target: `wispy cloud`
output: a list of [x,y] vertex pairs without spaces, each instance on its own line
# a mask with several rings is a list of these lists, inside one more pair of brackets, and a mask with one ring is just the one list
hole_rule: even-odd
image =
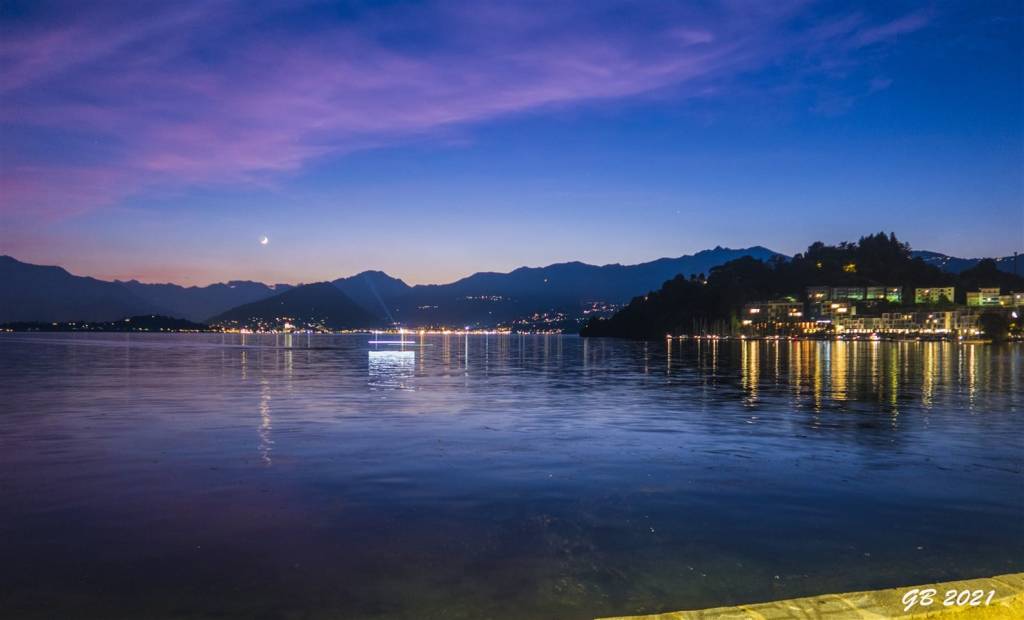
[[[124,10],[121,3],[92,9],[44,7],[38,15],[4,18],[0,49],[0,118],[7,136],[0,149],[0,212],[57,216],[112,203],[146,187],[247,182],[299,170],[313,159],[391,143],[443,129],[546,108],[642,96],[668,89],[677,97],[726,96],[728,82],[793,54],[816,54],[815,64],[844,60],[851,50],[881,43],[924,26],[929,16],[918,12],[878,24],[860,15],[816,16],[806,2],[752,3],[730,1],[698,10],[669,4],[567,3],[480,3],[425,5],[409,8],[362,8],[342,17],[318,14],[319,5],[230,3],[158,3]],[[11,128],[36,128],[90,137],[55,163],[27,137],[14,138]],[[89,141],[105,145],[102,151],[90,152]]]

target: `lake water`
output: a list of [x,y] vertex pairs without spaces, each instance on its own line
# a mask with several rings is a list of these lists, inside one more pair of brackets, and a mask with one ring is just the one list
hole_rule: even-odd
[[0,605],[4,618],[424,618],[567,619],[694,608],[1024,571],[1024,348],[945,343],[709,342],[645,343],[552,336],[427,336],[412,346],[369,345],[367,336],[247,337],[214,335],[8,334],[0,336]]

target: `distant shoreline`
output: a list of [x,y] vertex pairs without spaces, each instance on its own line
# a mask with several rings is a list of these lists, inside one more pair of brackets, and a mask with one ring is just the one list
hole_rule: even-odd
[[[963,338],[947,335],[917,336],[916,337],[878,334],[876,338],[869,335],[819,336],[718,336],[714,335],[700,336],[681,335],[642,339],[613,336],[586,336],[573,332],[525,332],[501,330],[420,330],[416,329],[317,331],[251,331],[247,332],[212,329],[204,330],[172,330],[54,329],[13,329],[0,327],[0,334],[145,334],[149,335],[164,334],[170,335],[189,334],[217,334],[239,336],[291,336],[404,335],[408,337],[407,344],[415,345],[418,338],[425,336],[553,336],[591,339],[632,340],[638,342],[655,342],[662,340],[670,343],[687,341],[702,342],[737,341],[779,342],[783,341],[802,342],[866,343],[877,342],[926,343],[932,342],[960,344],[994,344],[995,340],[984,338]],[[1000,341],[996,344],[1016,344],[1024,342],[1024,338],[1011,338]]]

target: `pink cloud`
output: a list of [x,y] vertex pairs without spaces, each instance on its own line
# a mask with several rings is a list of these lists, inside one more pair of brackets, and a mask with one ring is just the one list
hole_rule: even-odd
[[[809,35],[782,36],[803,3],[765,5],[728,2],[705,13],[666,9],[649,27],[632,29],[585,3],[583,10],[557,4],[544,10],[506,3],[444,5],[403,14],[366,15],[360,20],[288,29],[282,15],[298,5],[255,11],[246,3],[158,3],[156,11],[97,11],[68,24],[18,28],[0,41],[0,121],[12,126],[85,133],[113,146],[99,162],[92,155],[85,164],[55,164],[34,160],[16,147],[4,147],[0,213],[66,214],[113,203],[148,186],[244,182],[297,171],[313,159],[381,145],[455,126],[548,107],[641,96],[671,87],[681,97],[721,93],[720,84],[798,50]],[[926,17],[915,13],[887,24],[871,25],[859,16],[841,18],[817,29],[813,36],[822,49],[870,45],[921,27]],[[435,39],[432,43],[415,45],[402,39],[402,33]]]
[[119,168],[108,166],[97,166],[35,165],[9,164],[5,162],[0,169],[0,203],[14,207],[0,211],[8,220],[28,219],[50,221],[85,212],[98,205],[108,205],[124,197],[135,186]]

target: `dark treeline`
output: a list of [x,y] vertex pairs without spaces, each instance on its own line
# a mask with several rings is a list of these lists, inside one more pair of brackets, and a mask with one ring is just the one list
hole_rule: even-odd
[[803,301],[806,286],[902,286],[905,306],[913,302],[914,287],[957,286],[956,302],[963,303],[965,291],[985,286],[1024,289],[1024,278],[997,270],[994,260],[984,260],[960,274],[947,273],[917,258],[911,258],[909,245],[898,240],[894,234],[880,233],[863,237],[856,243],[844,242],[833,247],[817,241],[805,251],[788,260],[778,257],[767,262],[747,257],[734,260],[711,270],[710,274],[680,275],[664,283],[660,289],[632,300],[630,304],[611,318],[591,320],[580,333],[585,336],[610,336],[645,339],[663,337],[667,334],[694,334],[710,327],[735,325],[743,305],[750,302],[791,296]]

